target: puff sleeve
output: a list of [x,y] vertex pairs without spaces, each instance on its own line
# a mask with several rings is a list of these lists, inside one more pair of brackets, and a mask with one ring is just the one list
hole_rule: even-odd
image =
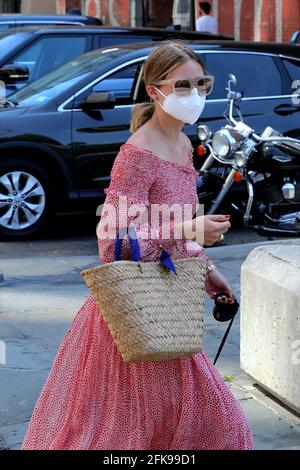
[[[168,224],[168,230],[164,231],[164,226],[151,226],[148,217],[150,203],[149,194],[152,186],[156,180],[159,162],[149,156],[149,154],[127,145],[123,145],[120,150],[114,162],[111,172],[110,186],[104,190],[106,197],[101,214],[101,218],[97,228],[98,242],[100,261],[105,263],[115,261],[114,252],[116,235],[120,229],[134,225],[139,243],[141,256],[144,261],[157,260],[161,253],[161,244],[172,255],[174,249],[186,242],[174,236],[174,221],[170,220]],[[127,235],[122,242],[122,259],[131,259],[130,244]],[[162,233],[168,233],[168,239],[162,238]]]

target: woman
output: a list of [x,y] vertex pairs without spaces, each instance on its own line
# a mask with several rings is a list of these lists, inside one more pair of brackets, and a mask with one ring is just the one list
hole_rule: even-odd
[[[22,448],[27,449],[57,449],[146,450],[251,449],[253,444],[252,436],[242,411],[228,388],[204,352],[186,358],[155,362],[124,363],[115,345],[99,310],[90,296],[77,314],[62,343],[34,411]],[[205,95],[212,83],[210,76],[205,78],[202,64],[192,51],[180,44],[167,43],[154,50],[146,62],[144,71],[146,88],[152,103],[139,105],[134,109],[131,127],[133,134],[126,143],[122,145],[114,163],[98,230],[100,259],[103,263],[114,261],[115,238],[106,235],[111,231],[134,224],[138,236],[142,259],[146,261],[159,259],[162,247],[169,251],[173,259],[194,256],[205,256],[203,248],[195,241],[201,239],[201,229],[204,224],[204,244],[212,244],[231,226],[226,216],[193,217],[198,207],[191,143],[181,130],[185,122],[197,121],[204,105]],[[179,221],[171,217],[168,223],[163,223],[161,216],[153,224],[149,213],[146,217],[139,217],[155,204],[163,205],[165,209],[175,204],[192,208],[192,216]],[[226,291],[233,298],[233,292],[226,279],[211,265],[206,277],[206,290],[212,297],[216,291]],[[130,259],[129,241],[125,236],[122,249],[122,259]],[[136,204],[139,211],[132,211]]]

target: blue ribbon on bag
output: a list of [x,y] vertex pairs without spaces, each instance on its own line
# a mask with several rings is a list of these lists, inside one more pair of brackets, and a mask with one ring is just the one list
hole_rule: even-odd
[[176,274],[177,274],[176,269],[173,263],[169,254],[166,250],[163,249],[161,254],[160,259],[161,262],[164,267],[172,271]]
[[[141,260],[140,249],[139,244],[137,239],[137,235],[134,227],[128,227],[120,229],[117,235],[115,245],[115,260],[120,262],[121,258],[121,253],[122,245],[124,237],[128,234],[129,239],[131,248],[131,257],[132,261],[136,261],[137,262]],[[167,269],[173,271],[176,275],[176,269],[174,265],[168,252],[163,249],[160,258],[162,265]]]

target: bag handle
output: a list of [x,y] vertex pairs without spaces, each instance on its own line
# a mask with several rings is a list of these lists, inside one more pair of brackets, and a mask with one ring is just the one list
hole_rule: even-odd
[[[117,235],[115,246],[115,260],[120,262],[121,258],[121,254],[122,244],[125,236],[128,232],[128,237],[130,242],[131,250],[131,260],[136,261],[136,262],[140,261],[141,256],[140,255],[140,249],[136,233],[134,227],[127,227],[120,229]],[[129,232],[131,232],[131,236],[130,234]]]
[[[120,262],[121,258],[121,250],[124,237],[128,232],[128,237],[130,242],[131,250],[131,260],[138,262],[141,260],[140,249],[135,229],[132,225],[131,227],[125,227],[120,229],[117,235],[115,246],[115,260]],[[162,249],[162,253],[160,257],[160,260],[163,266],[169,270],[170,270],[177,274],[175,266],[173,263],[169,254],[166,250]]]

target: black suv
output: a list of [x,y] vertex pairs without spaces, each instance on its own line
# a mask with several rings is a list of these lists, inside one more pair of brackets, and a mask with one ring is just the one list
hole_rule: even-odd
[[161,41],[165,39],[184,39],[188,40],[207,39],[213,40],[217,39],[232,39],[221,35],[212,35],[208,33],[203,33],[153,28],[115,28],[79,26],[71,26],[59,27],[35,27],[12,30],[5,34],[0,35],[0,79],[6,83],[6,92],[7,96],[63,64],[76,57],[92,50],[118,44],[153,41]]
[[[11,96],[12,102],[0,111],[0,234],[8,236],[12,239],[32,235],[45,228],[53,212],[63,210],[69,202],[89,201],[90,207],[95,207],[102,202],[105,195],[104,190],[109,184],[111,168],[119,148],[130,136],[129,126],[133,103],[146,99],[141,78],[141,67],[154,45],[149,43],[118,46],[97,50],[75,59]],[[238,88],[243,94],[241,109],[245,122],[259,133],[268,125],[284,133],[300,137],[300,105],[293,103],[294,92],[293,83],[300,75],[299,46],[288,44],[254,43],[227,41],[202,41],[188,44],[203,59],[207,70],[215,76],[215,88],[208,97],[200,121],[215,131],[225,124],[223,115],[227,103],[225,90],[229,73],[235,74],[238,80]],[[194,146],[198,146],[197,129],[198,123],[183,127]],[[195,151],[194,164],[197,169],[201,166],[202,161]]]
[[102,21],[99,19],[94,17],[81,15],[34,15],[12,14],[0,14],[0,32],[6,31],[11,28],[31,26],[56,25],[64,25],[68,24],[79,25],[102,25]]

